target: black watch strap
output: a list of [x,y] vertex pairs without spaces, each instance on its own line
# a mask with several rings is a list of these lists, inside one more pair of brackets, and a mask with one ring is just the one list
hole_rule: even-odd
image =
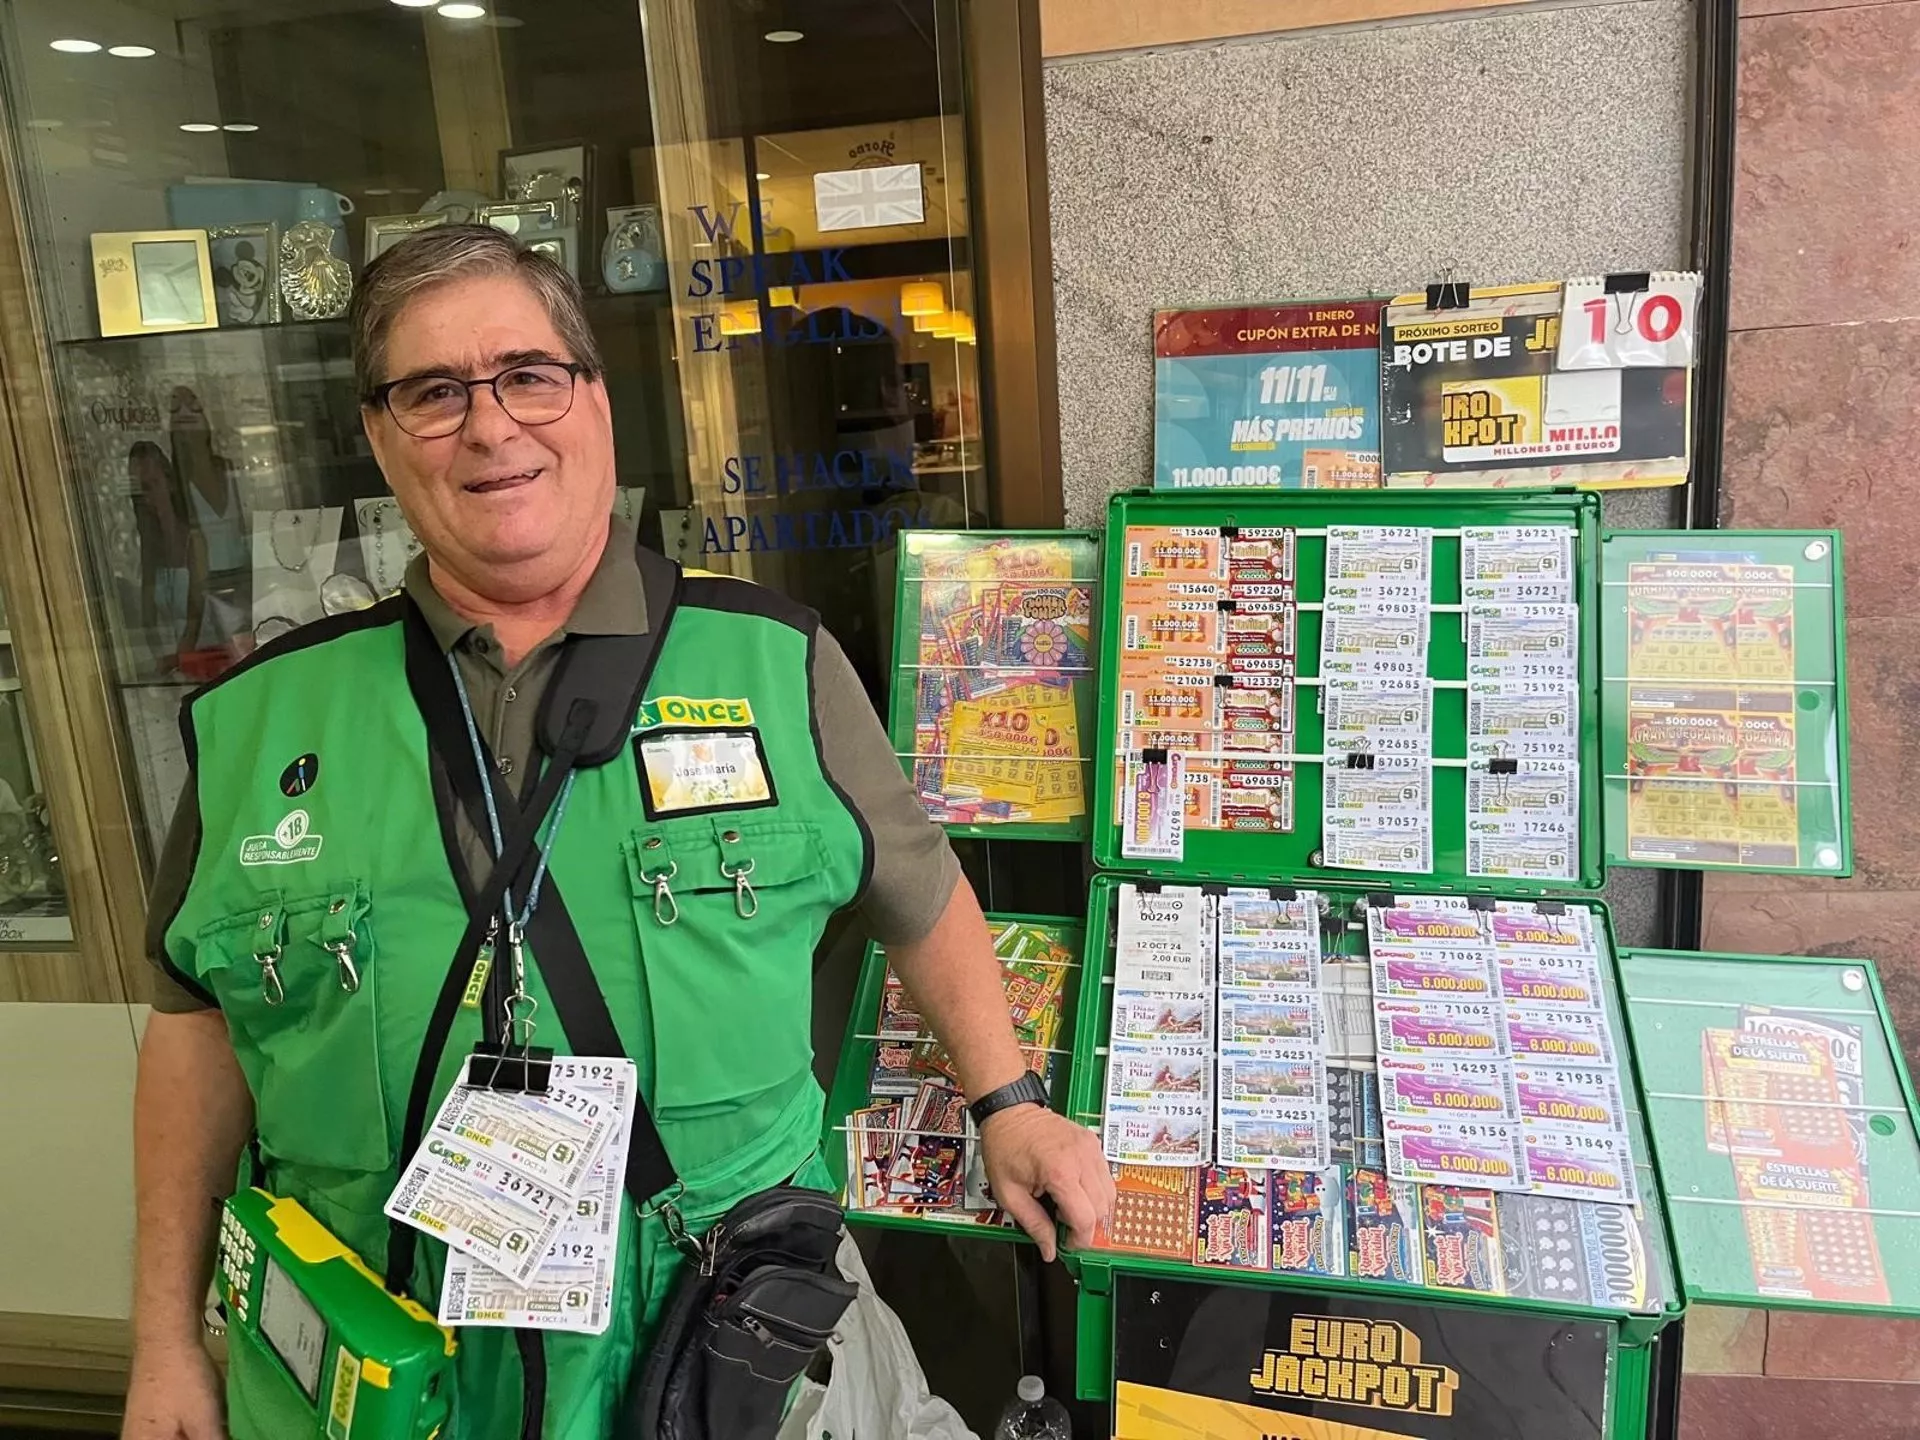
[[990,1092],[971,1103],[968,1109],[977,1127],[982,1124],[992,1115],[1006,1109],[1025,1104],[1037,1104],[1043,1107],[1051,1107],[1051,1098],[1047,1085],[1030,1070],[1014,1081]]

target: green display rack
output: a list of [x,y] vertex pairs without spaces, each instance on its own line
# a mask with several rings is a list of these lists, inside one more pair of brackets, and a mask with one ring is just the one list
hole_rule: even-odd
[[[1091,682],[1099,643],[1099,535],[1094,532],[1023,530],[913,531],[901,536],[889,726],[893,746],[929,815],[955,836],[1019,839],[1084,840],[1089,830],[1095,709]],[[976,772],[995,762],[1047,781],[1050,768],[1069,764],[1077,770],[1078,813],[1070,818],[1035,820],[1008,803],[974,803],[947,772],[956,758]],[[1032,735],[1024,722],[1033,711],[1012,714],[1005,726],[990,703],[993,691],[1031,679],[1065,680],[1074,714],[1077,743],[1069,760],[1042,753],[1023,759],[1017,747]],[[1003,726],[996,749],[949,754],[941,720],[955,703],[974,705],[982,720]]]

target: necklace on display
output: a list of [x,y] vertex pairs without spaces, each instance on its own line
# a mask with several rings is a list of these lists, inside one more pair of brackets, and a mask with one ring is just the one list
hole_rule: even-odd
[[[304,512],[297,511],[285,512],[284,518],[274,518],[269,530],[269,544],[272,557],[283,570],[296,573],[303,573],[308,569],[311,557],[304,545],[300,529],[304,520]],[[282,544],[283,525],[290,525],[297,562],[290,562],[283,553]]]

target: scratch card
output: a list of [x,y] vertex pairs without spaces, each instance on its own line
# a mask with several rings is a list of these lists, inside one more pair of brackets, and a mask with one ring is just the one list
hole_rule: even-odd
[[1379,1279],[1414,1285],[1424,1284],[1423,1267],[1417,1250],[1414,1186],[1391,1182],[1383,1170],[1364,1166],[1349,1170],[1346,1183],[1349,1237],[1349,1275],[1354,1278]]
[[1095,1247],[1184,1261],[1191,1255],[1196,1219],[1197,1168],[1115,1166],[1116,1202],[1112,1227],[1096,1233]]
[[1423,1120],[1403,1121],[1387,1116],[1387,1170],[1395,1178],[1407,1182],[1474,1185],[1485,1188],[1510,1190],[1527,1188],[1521,1155],[1520,1126],[1502,1121]]
[[1507,1055],[1506,1040],[1496,1006],[1486,1003],[1382,999],[1375,1002],[1376,1047],[1380,1056],[1395,1056],[1473,1059]]
[[1496,1294],[1504,1293],[1504,1273],[1498,1212],[1494,1195],[1487,1191],[1429,1184],[1421,1192],[1422,1230],[1427,1284],[1432,1286]]
[[1273,1171],[1270,1190],[1271,1243],[1270,1266],[1276,1272],[1339,1275],[1345,1274],[1347,1255],[1344,1227],[1345,1200],[1340,1168],[1331,1167],[1323,1172]]
[[1195,1264],[1266,1270],[1270,1243],[1268,1216],[1268,1177],[1264,1171],[1214,1166],[1200,1172],[1198,1216],[1193,1257]]

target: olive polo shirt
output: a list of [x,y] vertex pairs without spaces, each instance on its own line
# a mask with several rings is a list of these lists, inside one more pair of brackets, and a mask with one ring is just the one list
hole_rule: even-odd
[[[944,834],[924,813],[856,674],[838,643],[822,628],[814,645],[810,690],[812,720],[827,774],[857,812],[872,836],[873,874],[857,910],[864,929],[883,944],[904,944],[923,938],[938,920],[961,872]],[[526,770],[536,762],[535,718],[563,648],[573,635],[645,634],[650,623],[630,525],[616,517],[605,550],[565,625],[510,667],[490,625],[476,625],[459,615],[433,587],[424,553],[414,559],[404,583],[442,649],[453,656],[473,710],[477,728],[510,785],[518,792]],[[154,1009],[168,1013],[205,1009],[207,1003],[174,980],[161,962],[166,924],[178,910],[192,877],[198,846],[197,780],[189,775],[156,867],[150,898],[146,953],[153,966]],[[478,832],[463,806],[456,808],[456,837],[472,885],[482,886],[492,866],[491,838]]]

